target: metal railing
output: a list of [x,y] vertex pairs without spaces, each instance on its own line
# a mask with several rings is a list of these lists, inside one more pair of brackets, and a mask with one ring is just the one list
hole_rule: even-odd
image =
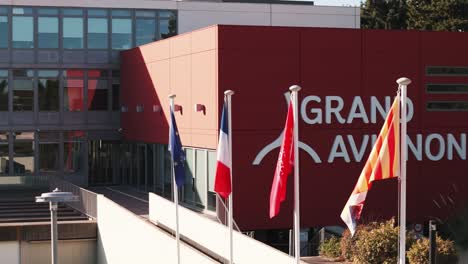
[[[228,215],[229,215],[227,206],[223,199],[217,194],[216,195],[216,216],[219,222],[225,225],[228,225]],[[241,232],[241,231],[238,226],[234,219],[233,220],[233,227],[236,231]],[[222,216],[223,218],[220,217]]]
[[57,188],[65,192],[70,192],[79,197],[77,202],[66,202],[67,205],[84,214],[96,220],[97,216],[97,194],[88,190],[87,190],[69,182],[59,178],[55,176],[49,176],[49,188],[51,191]]

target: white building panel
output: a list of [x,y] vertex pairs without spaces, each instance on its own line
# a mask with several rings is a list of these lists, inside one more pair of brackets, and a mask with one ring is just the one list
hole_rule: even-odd
[[354,16],[342,15],[338,16],[334,15],[327,15],[305,14],[294,14],[278,13],[274,13],[272,16],[273,26],[286,26],[309,27],[315,27],[338,28],[359,28],[359,24],[356,24],[356,17]]
[[216,24],[231,25],[257,25],[266,26],[271,25],[269,13],[251,12],[212,11],[201,11],[183,10],[179,10],[178,21],[178,32],[181,33],[189,32],[197,29],[209,26]]

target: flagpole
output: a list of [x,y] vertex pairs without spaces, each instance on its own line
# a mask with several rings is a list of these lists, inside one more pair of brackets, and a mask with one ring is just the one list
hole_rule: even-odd
[[293,137],[294,157],[294,238],[295,243],[294,247],[295,251],[295,259],[297,264],[301,263],[300,262],[300,205],[299,170],[299,162],[298,139],[299,135],[298,126],[298,107],[297,109],[298,101],[298,93],[301,87],[297,85],[293,85],[288,89],[292,92],[291,96],[293,97],[293,107],[294,133]]
[[[180,264],[180,243],[179,224],[178,203],[178,189],[177,184],[175,178],[174,164],[173,155],[171,155],[171,171],[173,182],[173,186],[174,202],[175,206],[176,222],[176,241],[177,259],[177,263]],[[176,96],[175,94],[171,94],[169,95],[170,107],[170,111],[173,112],[174,110],[174,99]],[[175,129],[172,126],[172,121],[170,125],[171,129]],[[175,150],[170,150],[173,151]]]
[[407,153],[406,149],[407,145],[406,143],[407,127],[407,111],[406,107],[407,95],[407,86],[411,83],[410,79],[404,77],[398,79],[397,82],[399,84],[401,100],[400,99],[401,115],[400,145],[400,206],[400,219],[399,223],[400,227],[399,240],[399,264],[405,264],[406,260],[405,254],[406,252],[406,185],[406,167]]
[[229,232],[229,236],[230,258],[230,264],[234,264],[233,249],[233,183],[232,148],[232,117],[231,106],[232,98],[231,98],[234,93],[235,92],[231,90],[226,90],[224,94],[227,100],[228,110],[228,139],[229,155],[231,163],[230,165],[231,173],[230,171],[231,183],[231,192],[228,199],[229,207],[229,216],[228,220]]

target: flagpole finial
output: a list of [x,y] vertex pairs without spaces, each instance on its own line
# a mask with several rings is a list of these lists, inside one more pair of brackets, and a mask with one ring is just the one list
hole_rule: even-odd
[[230,90],[226,90],[224,93],[225,96],[229,96],[234,94],[234,91]]
[[400,85],[408,85],[412,82],[409,78],[403,77],[401,78],[399,78],[396,82]]
[[293,85],[288,89],[292,92],[298,91],[302,89],[300,86],[296,85]]
[[171,99],[176,97],[176,95],[175,94],[171,94],[167,97]]

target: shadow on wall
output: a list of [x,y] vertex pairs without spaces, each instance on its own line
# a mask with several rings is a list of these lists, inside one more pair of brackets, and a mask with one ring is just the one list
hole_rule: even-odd
[[169,115],[168,110],[169,101],[166,95],[158,95],[156,91],[160,91],[164,88],[159,86],[161,76],[151,76],[150,70],[151,64],[146,64],[140,48],[136,48],[122,53],[121,60],[121,88],[122,108],[124,109],[121,114],[121,122],[123,130],[123,139],[131,141],[142,141],[146,143],[154,143],[167,144],[168,138],[169,123],[166,117]]

